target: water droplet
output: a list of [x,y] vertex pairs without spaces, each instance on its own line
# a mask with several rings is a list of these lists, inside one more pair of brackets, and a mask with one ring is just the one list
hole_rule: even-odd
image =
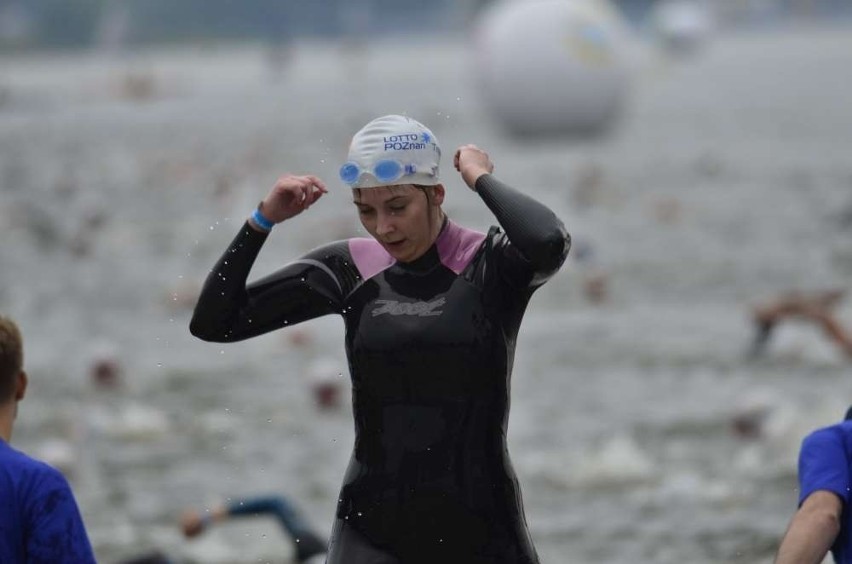
[[267,423],[272,423],[272,419],[270,418],[268,418],[267,421]]
[[223,350],[220,350],[220,354],[223,355],[225,354],[224,348]]
[[296,543],[299,543],[300,541],[299,537],[298,539],[297,537],[295,540]]

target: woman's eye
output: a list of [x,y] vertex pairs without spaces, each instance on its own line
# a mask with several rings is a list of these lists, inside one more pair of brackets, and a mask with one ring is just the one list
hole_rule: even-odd
[[391,206],[390,209],[393,212],[400,212],[404,210],[405,208],[405,206]]
[[369,215],[374,211],[371,209],[363,208],[359,208],[359,210],[358,210],[360,215]]

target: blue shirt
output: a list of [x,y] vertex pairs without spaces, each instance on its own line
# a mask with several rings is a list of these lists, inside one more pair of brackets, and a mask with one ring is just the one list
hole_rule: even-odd
[[0,439],[0,562],[20,564],[82,564],[95,563],[94,555],[76,502],[68,482],[59,471],[14,449],[4,441]]
[[849,506],[852,468],[852,420],[844,422],[816,430],[804,439],[799,458],[800,506],[809,495],[816,491],[823,490],[834,493],[842,500],[844,508],[841,518],[841,526],[840,531],[831,550],[837,564],[852,564],[852,511],[846,511]]

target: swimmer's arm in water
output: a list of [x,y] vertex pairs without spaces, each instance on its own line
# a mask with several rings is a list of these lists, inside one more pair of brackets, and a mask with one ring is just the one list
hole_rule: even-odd
[[251,498],[224,503],[216,504],[205,514],[195,509],[187,509],[181,516],[181,527],[185,536],[189,538],[197,536],[206,530],[211,524],[224,522],[231,517],[252,517],[262,515],[270,515],[276,518],[284,530],[289,534],[297,538],[301,535],[313,535],[311,528],[296,508],[291,505],[287,499],[281,496],[259,496]]
[[564,225],[548,207],[496,179],[492,174],[493,165],[486,153],[473,145],[464,145],[457,150],[454,159],[455,168],[460,172],[465,183],[473,190],[477,192],[495,216],[511,243],[539,276],[549,277],[559,269],[566,258],[570,245],[570,237]]
[[775,564],[817,564],[821,563],[833,544],[840,531],[840,518],[843,508],[843,503],[835,493],[824,490],[817,490],[807,497],[792,519],[779,548]]

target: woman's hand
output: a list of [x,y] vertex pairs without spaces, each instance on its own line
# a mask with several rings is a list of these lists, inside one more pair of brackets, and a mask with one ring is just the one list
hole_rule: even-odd
[[298,176],[287,174],[278,179],[273,187],[263,200],[261,206],[261,213],[265,218],[274,223],[279,223],[295,216],[306,210],[328,192],[325,185],[318,177],[311,175]]
[[471,144],[461,146],[456,150],[453,163],[455,168],[460,172],[463,179],[470,189],[475,191],[476,180],[483,174],[489,174],[493,171],[494,166],[486,152],[476,146]]

